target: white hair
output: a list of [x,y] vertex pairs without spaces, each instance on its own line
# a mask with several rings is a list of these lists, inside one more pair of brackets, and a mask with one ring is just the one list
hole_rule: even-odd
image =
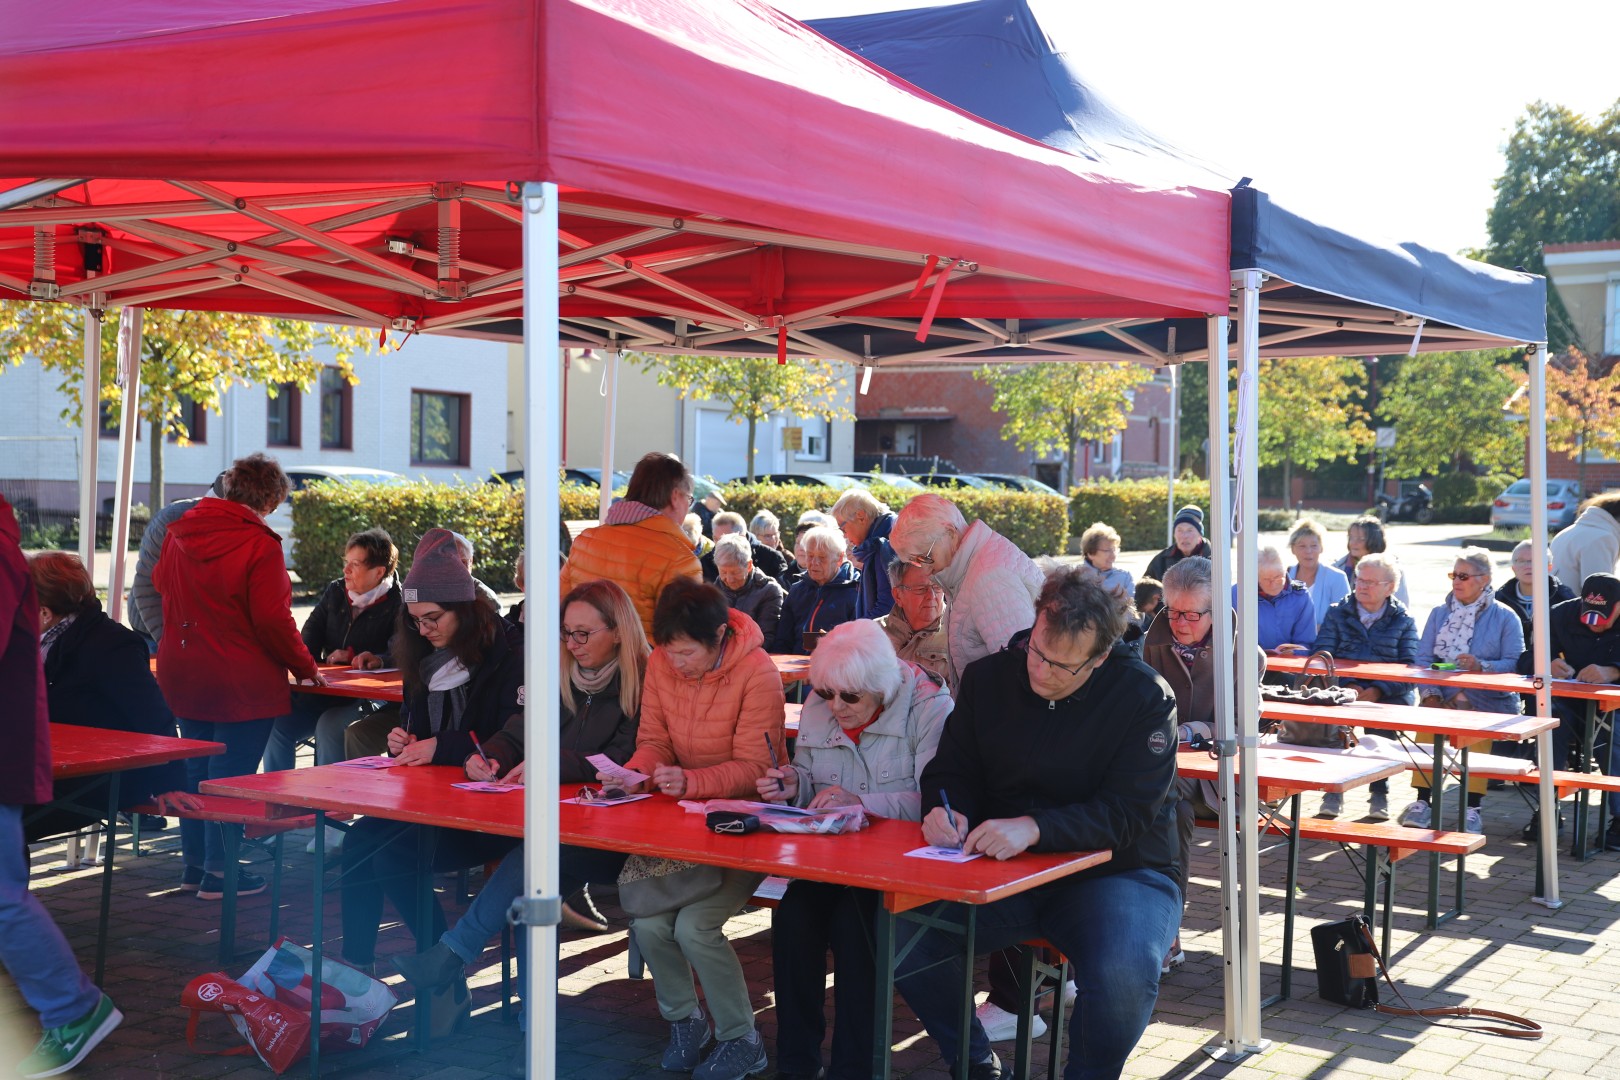
[[967,530],[967,523],[960,509],[949,498],[929,492],[915,496],[901,509],[891,532],[891,543],[898,546],[902,538],[910,537],[925,544],[941,539],[947,532],[959,537]]
[[1391,583],[1398,587],[1401,579],[1401,572],[1394,554],[1386,553],[1375,553],[1362,557],[1358,562],[1357,567],[1358,571],[1363,567],[1381,571],[1390,579]]
[[836,528],[836,520],[830,515],[818,509],[810,509],[803,512],[797,520],[796,531],[803,531],[809,528],[824,526]]
[[804,533],[799,540],[807,553],[819,552],[839,555],[840,559],[847,553],[847,540],[838,528],[827,525],[817,525]]
[[878,695],[885,707],[891,705],[898,695],[902,682],[900,663],[887,633],[872,620],[854,620],[835,627],[820,641],[811,657],[810,680],[813,685],[843,691],[872,693]]
[[744,567],[752,562],[752,548],[748,537],[742,533],[729,533],[715,541],[713,556],[717,566],[722,565]]
[[831,511],[835,518],[841,512],[864,512],[874,521],[891,512],[890,506],[877,499],[868,489],[856,487],[845,490],[832,506]]
[[780,531],[780,522],[776,515],[768,510],[760,510],[753,518],[748,529],[756,535],[762,531]]
[[471,541],[465,536],[457,532],[449,531],[456,544],[464,562],[470,567],[475,559],[475,548]]
[[688,513],[682,521],[681,529],[691,543],[695,545],[700,542],[702,535],[702,527],[701,518],[695,513]]
[[1260,548],[1257,554],[1257,570],[1263,570],[1271,566],[1280,571],[1285,571],[1286,567],[1279,550],[1273,545],[1268,545]]

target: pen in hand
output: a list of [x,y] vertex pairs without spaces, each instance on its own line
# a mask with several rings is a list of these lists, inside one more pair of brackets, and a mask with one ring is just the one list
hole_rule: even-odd
[[[779,762],[775,751],[774,744],[771,739],[769,733],[763,733],[763,737],[765,741],[771,764],[771,768],[775,770],[779,768]],[[781,792],[785,791],[785,785],[783,779],[780,776],[776,777],[777,790]]]
[[[959,831],[955,819],[956,816],[950,805],[945,789],[941,788],[939,792],[942,806],[945,811],[954,835]],[[954,846],[954,850],[962,851],[962,842],[959,840]],[[944,848],[947,845],[939,845]]]
[[469,731],[469,735],[476,751],[486,767],[490,770],[492,777],[495,772],[495,767],[484,751],[480,741],[476,733]]

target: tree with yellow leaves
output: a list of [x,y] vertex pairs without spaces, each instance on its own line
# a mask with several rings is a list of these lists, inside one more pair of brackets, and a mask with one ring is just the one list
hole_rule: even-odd
[[1352,456],[1375,441],[1362,403],[1365,397],[1363,364],[1356,359],[1329,357],[1261,359],[1258,369],[1258,466],[1283,466],[1285,499],[1291,498],[1294,469],[1308,469],[1327,462]]
[[1001,434],[1024,450],[1043,455],[1059,451],[1064,457],[1064,485],[1073,485],[1076,450],[1081,441],[1107,441],[1127,426],[1134,390],[1153,379],[1153,369],[1134,363],[1088,361],[1037,363],[1019,366],[1004,365],[977,369],[973,375],[993,388],[992,409],[1006,416]]

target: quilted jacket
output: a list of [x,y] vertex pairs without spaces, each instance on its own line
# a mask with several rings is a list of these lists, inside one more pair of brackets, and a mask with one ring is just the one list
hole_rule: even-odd
[[1044,583],[1044,575],[1028,556],[981,521],[974,521],[962,536],[950,565],[935,576],[949,598],[944,624],[953,674],[950,683],[959,686],[961,673],[971,662],[1001,650],[1015,634],[1035,625],[1034,603]]
[[682,576],[701,581],[700,565],[686,536],[665,516],[658,514],[625,524],[607,523],[584,531],[573,543],[567,562],[561,570],[560,585],[562,596],[584,582],[601,579],[613,581],[623,587],[632,600],[649,641],[652,636],[652,615],[660,592],[671,581]]
[[636,748],[626,767],[650,775],[658,764],[681,766],[687,778],[686,799],[756,798],[756,783],[771,765],[769,742],[779,762],[787,762],[784,722],[785,712],[781,678],[769,654],[764,651],[762,633],[750,617],[734,608],[728,615],[729,634],[718,667],[693,680],[675,671],[662,648],[655,648],[650,657],[642,694],[641,717]]

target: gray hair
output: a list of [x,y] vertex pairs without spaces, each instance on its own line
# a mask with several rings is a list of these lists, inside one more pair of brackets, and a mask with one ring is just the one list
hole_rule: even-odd
[[1257,556],[1257,569],[1263,570],[1268,567],[1273,567],[1280,571],[1286,571],[1286,566],[1279,550],[1273,545],[1268,545],[1259,549]]
[[1359,560],[1357,566],[1358,571],[1363,567],[1380,571],[1390,579],[1391,583],[1398,587],[1401,577],[1401,572],[1394,556],[1389,553],[1372,553]]
[[760,510],[753,518],[748,529],[756,535],[763,531],[780,531],[780,522],[776,515],[768,510]]
[[1094,634],[1095,656],[1108,651],[1125,633],[1133,599],[1120,588],[1111,589],[1104,585],[1102,574],[1087,564],[1060,566],[1049,572],[1035,605],[1038,618],[1044,617],[1049,633],[1059,637],[1074,639],[1090,629]]
[[865,512],[870,520],[874,521],[891,512],[890,507],[878,499],[866,488],[854,487],[844,491],[832,506],[831,511],[835,518],[841,511],[856,512]]
[[1191,556],[1182,559],[1167,570],[1162,580],[1162,585],[1167,594],[1171,591],[1182,592],[1201,590],[1208,592],[1212,589],[1212,563],[1209,558],[1200,556]]
[[724,565],[742,567],[749,565],[752,560],[752,546],[747,536],[741,533],[730,533],[716,540],[713,552],[714,561],[717,566]]
[[741,514],[733,511],[723,511],[714,515],[711,524],[711,530],[715,527],[722,525],[738,532],[746,531],[747,527],[744,519]]
[[470,568],[475,559],[475,549],[473,543],[465,536],[457,532],[447,530],[455,541],[463,560]]
[[843,691],[874,693],[886,708],[898,697],[902,682],[900,663],[887,633],[872,620],[854,620],[835,627],[819,642],[811,658],[810,680],[813,685]]
[[960,509],[949,498],[930,492],[914,496],[901,510],[891,531],[891,543],[897,544],[904,536],[913,538],[925,546],[942,538],[949,532],[959,537],[967,530],[967,523]]
[[847,553],[847,540],[837,527],[826,525],[817,525],[805,532],[799,539],[807,553],[818,551],[836,554],[841,558]]
[[1302,536],[1309,535],[1313,536],[1325,546],[1325,532],[1319,523],[1310,518],[1302,518],[1295,525],[1288,537],[1288,545],[1291,549]]
[[1488,578],[1494,571],[1490,554],[1487,550],[1473,546],[1463,547],[1457,556],[1457,560],[1466,562],[1477,571]]

